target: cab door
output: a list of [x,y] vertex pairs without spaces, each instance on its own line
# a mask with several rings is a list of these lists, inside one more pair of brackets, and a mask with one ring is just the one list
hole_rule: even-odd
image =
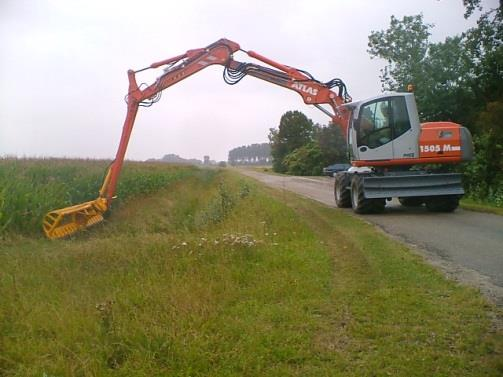
[[358,118],[355,122],[355,133],[357,149],[357,158],[360,160],[367,160],[371,161],[380,160],[386,160],[408,158],[414,158],[418,156],[419,121],[413,95],[408,93],[397,95],[378,98],[362,104],[360,106]]
[[365,103],[360,106],[358,118],[355,123],[356,136],[357,156],[357,160],[384,160],[393,158],[392,128],[389,117],[389,109],[390,103],[389,98],[382,98]]
[[393,159],[414,158],[419,158],[419,144],[420,124],[415,101],[413,93],[405,93],[398,97],[392,97],[391,102],[391,117],[393,125]]

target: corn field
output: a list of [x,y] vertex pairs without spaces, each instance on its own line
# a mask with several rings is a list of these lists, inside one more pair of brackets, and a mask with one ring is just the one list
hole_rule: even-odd
[[[35,159],[0,159],[0,236],[9,233],[34,234],[41,234],[41,221],[45,214],[50,210],[64,207],[76,204],[96,198],[110,162],[105,160]],[[118,202],[142,194],[147,194],[158,190],[177,180],[194,172],[196,168],[175,166],[154,163],[126,162],[123,169],[117,189]]]

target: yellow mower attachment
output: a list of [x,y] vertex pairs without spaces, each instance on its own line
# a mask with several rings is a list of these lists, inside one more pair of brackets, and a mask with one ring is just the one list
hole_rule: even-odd
[[104,220],[103,215],[108,209],[108,202],[104,195],[109,185],[111,174],[111,168],[109,168],[106,175],[102,186],[99,192],[99,196],[97,199],[80,204],[64,208],[51,211],[44,216],[43,225],[44,232],[49,239],[56,239],[66,237],[75,233],[83,229],[92,226]]
[[103,221],[103,214],[107,209],[107,203],[106,199],[100,197],[95,200],[61,209],[55,210],[48,213],[43,220],[43,229],[47,237],[51,239],[63,238],[77,232],[78,231]]

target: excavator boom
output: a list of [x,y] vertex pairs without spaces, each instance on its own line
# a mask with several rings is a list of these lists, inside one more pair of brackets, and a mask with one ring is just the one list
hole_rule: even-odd
[[[152,64],[148,67],[136,71],[128,70],[129,89],[126,97],[127,111],[116,156],[108,170],[97,199],[84,203],[48,212],[43,221],[43,230],[48,238],[55,239],[68,236],[102,221],[103,214],[111,207],[132,130],[139,107],[148,107],[159,100],[161,92],[209,66],[218,64],[224,66],[224,81],[232,85],[238,83],[244,76],[249,75],[297,92],[306,104],[314,105],[331,117],[335,124],[346,125],[349,114],[341,105],[351,101],[344,84],[339,78],[323,83],[315,79],[307,72],[278,63],[255,52],[242,50],[238,44],[226,39],[221,39],[205,48],[189,50],[185,53]],[[155,82],[143,89],[137,85],[136,74],[145,70],[164,67],[164,72]],[[250,57],[268,65],[268,67],[252,63],[244,63],[236,61],[233,56],[237,52],[244,52]],[[343,135],[347,135],[347,128],[342,126]],[[320,105],[330,105],[331,112]],[[331,88],[337,88],[339,92],[333,92]]]

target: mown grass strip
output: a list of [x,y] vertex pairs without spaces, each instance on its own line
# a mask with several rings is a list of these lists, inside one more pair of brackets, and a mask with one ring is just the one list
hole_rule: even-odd
[[287,193],[278,194],[232,174],[203,170],[173,184],[161,193],[131,201],[114,212],[107,223],[71,240],[57,242],[30,238],[7,241],[0,248],[0,376],[39,376],[150,375],[233,376],[282,375],[288,376],[437,375],[498,375],[501,371],[501,333],[491,332],[487,305],[475,291],[450,283],[401,245],[390,240],[357,219]]
[[280,195],[304,217],[321,239],[326,240],[332,250],[335,270],[332,311],[340,314],[333,319],[341,327],[333,332],[332,342],[337,345],[337,339],[345,339],[344,343],[351,367],[347,374],[366,375],[374,368],[384,375],[497,375],[503,371],[501,359],[503,348],[501,333],[493,334],[489,311],[493,310],[501,314],[501,310],[492,307],[474,290],[449,281],[402,245],[389,239],[369,225],[359,219],[320,205],[316,202],[297,198],[290,194]]

